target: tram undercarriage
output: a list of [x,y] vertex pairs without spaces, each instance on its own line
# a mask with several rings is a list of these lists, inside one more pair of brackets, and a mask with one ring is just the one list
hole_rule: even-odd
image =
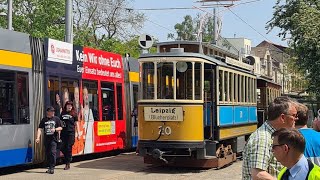
[[217,146],[217,143],[209,140],[208,141],[196,143],[183,143],[161,142],[143,141],[139,143],[139,155],[144,157],[144,163],[151,164],[165,165],[169,166],[182,167],[212,168],[218,168],[218,169],[231,164],[236,161],[236,153],[232,149],[231,145],[224,146],[222,143]]

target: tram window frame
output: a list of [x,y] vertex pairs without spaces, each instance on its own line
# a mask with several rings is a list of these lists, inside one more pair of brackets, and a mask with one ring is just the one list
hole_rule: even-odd
[[238,74],[236,73],[234,73],[234,102],[237,103],[238,103]]
[[247,84],[248,92],[247,101],[250,105],[252,103],[252,99],[251,101],[252,98],[251,87],[251,78],[249,77],[247,77]]
[[[100,83],[101,99],[102,107],[101,111],[102,117],[101,121],[112,121],[116,120],[116,102],[117,104],[116,97],[115,86],[114,82],[102,81]],[[110,106],[108,110],[109,110],[109,112],[108,115],[104,115],[105,106]],[[104,99],[107,98],[109,99],[109,103],[106,104]],[[104,91],[109,91],[107,92]],[[110,97],[112,98],[109,98]],[[111,109],[111,112],[110,110]]]
[[[77,79],[68,78],[64,77],[61,77],[61,81],[60,86],[61,90],[61,94],[60,98],[61,104],[62,109],[63,109],[66,101],[72,101],[74,104],[75,106],[75,89],[78,88],[79,88],[79,80]],[[68,99],[65,99],[66,94],[64,93],[68,93]],[[79,94],[78,100],[80,105],[80,95]],[[80,93],[80,91],[78,92]]]
[[229,81],[229,73],[228,71],[224,71],[224,101],[225,103],[229,102],[229,87],[228,89]]
[[194,65],[194,82],[195,80],[194,85],[194,100],[202,100],[202,90],[203,72],[202,74],[203,70],[203,64],[198,62],[195,62]]
[[[98,85],[98,81],[96,80],[91,80],[83,79],[82,82],[82,94],[84,94],[84,89],[86,88],[88,92],[88,98],[89,102],[88,103],[89,109],[92,112],[94,121],[99,121],[100,117],[101,117],[100,114],[99,97],[98,89],[99,89]],[[84,110],[85,108],[85,97],[82,98],[83,102]],[[85,118],[84,116],[85,121],[88,121],[89,119],[85,120],[86,116]],[[91,104],[90,105],[90,100],[93,103]],[[95,94],[92,93],[96,92],[95,93]]]
[[223,102],[223,90],[224,92],[223,87],[223,70],[219,70],[219,84],[218,85],[219,89],[218,94],[219,98],[219,102]]
[[61,112],[63,107],[61,105],[62,101],[60,93],[60,84],[59,77],[53,76],[49,76],[48,81],[47,87],[49,92],[49,104],[55,108],[55,116],[60,116]]
[[[205,76],[204,83],[204,101],[207,102],[211,102],[212,100],[212,84],[211,86],[212,82],[211,84],[212,80],[212,72],[214,72],[210,69],[205,69],[205,73],[204,78]],[[206,79],[206,77],[208,77],[211,79]]]
[[249,101],[247,100],[248,98],[248,85],[247,76],[244,75],[243,77],[244,79],[244,96],[243,101],[245,104]]
[[183,72],[178,71],[178,68],[176,68],[176,86],[175,84],[176,90],[176,99],[183,100],[192,100],[192,64],[191,62],[183,61],[178,61],[187,63],[187,69]]
[[155,86],[154,82],[155,76],[155,63],[153,62],[143,62],[141,65],[141,81],[140,79],[142,90],[142,99],[148,100],[156,98],[155,97]]
[[[30,87],[29,80],[29,73],[27,72],[8,70],[0,70],[0,100],[1,98],[0,107],[0,125],[11,125],[30,124],[30,108],[29,85]],[[8,94],[10,94],[9,96],[8,98]]]
[[234,102],[234,98],[233,85],[234,84],[233,75],[234,73],[233,72],[229,72],[228,78],[229,82],[228,86],[230,87],[228,89],[229,93],[228,91],[229,97],[229,102],[232,103]]
[[123,103],[124,105],[123,100],[123,84],[121,83],[116,83],[117,93],[117,105],[116,103],[117,111],[117,119],[120,120],[124,120],[124,112]]
[[241,103],[242,101],[242,75],[238,74],[238,103]]
[[156,66],[157,68],[157,84],[156,82],[157,88],[157,99],[174,99],[175,84],[174,75],[174,63],[172,62],[157,62]]

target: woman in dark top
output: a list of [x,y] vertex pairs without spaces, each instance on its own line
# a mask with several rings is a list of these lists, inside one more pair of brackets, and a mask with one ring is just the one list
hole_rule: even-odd
[[62,122],[62,126],[63,128],[61,132],[62,147],[61,148],[62,152],[64,155],[66,165],[64,169],[65,170],[71,169],[70,168],[70,164],[72,157],[72,147],[75,141],[75,129],[79,130],[76,127],[78,119],[77,114],[74,108],[73,103],[72,101],[67,101],[65,104],[62,112],[60,118]]

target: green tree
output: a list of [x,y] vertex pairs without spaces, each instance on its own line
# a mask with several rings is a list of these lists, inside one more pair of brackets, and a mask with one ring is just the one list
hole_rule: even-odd
[[[65,0],[54,0],[56,1],[48,0],[14,0],[13,3],[13,22],[12,20],[14,30],[17,31],[27,33],[35,37],[39,37],[41,38],[46,37],[50,37],[56,39],[63,40],[64,36],[64,23],[63,25],[64,14]],[[0,18],[0,27],[6,28],[7,24],[6,18]],[[0,4],[6,5],[6,0],[0,0]],[[2,12],[6,12],[5,10],[3,5]]]
[[[95,47],[99,47],[107,43],[118,41],[122,41],[126,42],[132,38],[135,34],[133,33],[141,29],[145,20],[145,15],[142,13],[134,11],[130,6],[129,0],[101,0],[97,1],[79,0],[74,0],[74,19],[75,43]],[[103,41],[107,41],[106,43]]]
[[[79,0],[73,0],[73,4],[74,16],[73,20],[74,24],[73,29],[73,43],[78,45],[87,46],[121,54],[129,52],[133,57],[138,57],[140,52],[138,46],[138,42],[134,33],[142,28],[145,18],[144,14],[133,11],[130,5],[130,0],[101,0],[97,1]],[[65,0],[13,0],[13,27],[15,31],[23,32],[39,38],[47,37],[60,40],[64,40],[65,28]],[[0,12],[6,12],[6,4],[7,0],[0,0]],[[0,27],[5,28],[7,25],[7,21],[5,17],[0,17]]]
[[198,14],[195,18],[192,18],[192,16],[188,15],[185,16],[183,21],[181,23],[177,23],[174,27],[176,31],[177,37],[172,33],[169,33],[167,37],[169,39],[182,40],[186,40],[193,41],[197,40],[197,35],[200,27],[200,23],[201,19],[203,22],[203,26],[201,27],[202,35],[202,41],[206,42],[210,42],[212,40],[213,30],[214,25],[213,22],[213,18],[206,15],[202,17]]
[[306,75],[306,78],[308,82],[308,91],[320,96],[320,36],[320,1],[308,0],[277,0],[277,1],[274,7],[274,12],[273,17],[268,23],[267,27],[270,31],[275,27],[281,28],[279,36],[290,40],[289,44],[292,49],[295,56],[296,57],[294,63],[297,68]]

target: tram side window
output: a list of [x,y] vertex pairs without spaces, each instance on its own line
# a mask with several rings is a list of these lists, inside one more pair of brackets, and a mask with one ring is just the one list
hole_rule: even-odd
[[223,101],[222,98],[223,100],[222,96],[223,98],[223,93],[222,92],[223,86],[222,88],[223,84],[223,71],[221,70],[219,70],[219,100],[220,102]]
[[48,85],[49,95],[49,101],[50,105],[54,107],[55,109],[55,116],[60,116],[61,110],[62,112],[61,100],[59,90],[59,79],[56,77],[49,77]]
[[233,73],[229,72],[229,79],[228,77],[229,81],[229,101],[232,102],[234,101],[234,97],[233,86],[234,84]]
[[201,90],[202,82],[201,78],[202,72],[202,67],[201,63],[195,63],[194,67],[195,66],[194,74],[195,72],[195,88],[194,86],[195,92],[195,100],[200,100],[202,99],[201,94]]
[[98,89],[98,85],[97,81],[93,81],[83,80],[82,88],[84,89],[82,90],[83,96],[83,102],[84,120],[87,121],[91,121],[93,120],[98,121],[99,119],[99,112]]
[[28,94],[29,94],[28,74],[26,73],[17,73],[17,79],[18,97],[18,122],[16,123],[23,124],[28,124],[29,122],[29,98]]
[[19,72],[19,73],[11,71],[0,71],[0,125],[22,124],[26,124],[30,123],[29,118],[29,98],[28,94],[29,94],[28,74]]
[[142,94],[143,99],[153,99],[154,97],[154,63],[152,62],[147,62],[142,64],[143,68],[142,69],[142,82],[143,96]]
[[176,84],[176,94],[177,92],[176,98],[179,99],[185,99],[192,100],[192,63],[188,62],[179,62],[177,63],[176,74],[177,79]]
[[74,83],[77,84],[78,84],[78,82],[74,80],[66,79],[61,79],[61,84],[62,100],[62,107],[64,106],[67,101],[74,101]]
[[123,120],[123,105],[122,101],[123,103],[122,94],[122,84],[118,83],[117,84],[117,100],[118,116],[118,120]]
[[234,75],[234,85],[233,83],[234,87],[233,90],[234,88],[234,102],[238,102],[238,94],[237,91],[238,93],[237,87],[238,89],[238,80],[237,76],[238,76],[235,72]]
[[173,99],[174,97],[174,92],[173,90],[174,86],[173,67],[173,63],[165,62],[159,62],[161,63],[157,63],[157,98],[160,99]]
[[224,92],[223,93],[224,97],[224,101],[227,102],[229,101],[228,86],[228,76],[229,72],[225,71],[224,74]]
[[114,83],[108,82],[102,82],[101,85],[102,103],[102,120],[114,120],[116,119],[115,114],[115,98]]
[[[74,105],[76,112],[79,113],[81,109],[80,106],[80,97],[79,84],[78,80],[74,80],[62,78],[61,81],[61,90],[62,94],[60,100],[61,101],[60,104],[61,108],[63,109],[66,102],[68,101],[72,101]],[[58,98],[56,94],[56,99]],[[56,110],[57,104],[56,107],[54,106]],[[56,114],[57,116],[57,111]]]

